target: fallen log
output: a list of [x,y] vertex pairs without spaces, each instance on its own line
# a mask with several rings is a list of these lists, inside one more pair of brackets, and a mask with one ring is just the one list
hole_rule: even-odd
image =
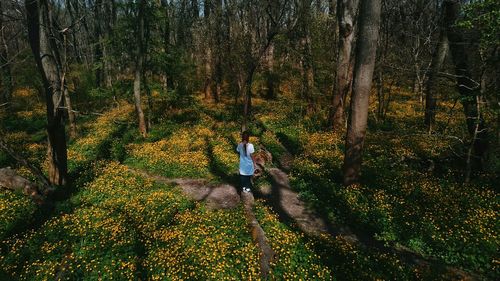
[[19,192],[25,195],[30,197],[36,204],[41,205],[45,204],[45,198],[39,189],[37,185],[28,180],[23,177],[19,176],[14,170],[9,167],[0,169],[0,187],[6,189],[13,190],[11,191]]
[[39,187],[42,188],[42,192],[46,195],[54,190],[52,186],[49,181],[42,172],[42,171],[30,163],[22,156],[11,148],[3,138],[0,134],[0,150],[3,150],[13,158],[20,164],[28,169],[36,178],[39,184]]

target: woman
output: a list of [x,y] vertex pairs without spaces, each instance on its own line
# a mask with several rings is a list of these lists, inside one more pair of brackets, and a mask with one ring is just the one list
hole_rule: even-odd
[[236,149],[240,156],[239,167],[240,179],[243,192],[250,192],[252,187],[252,177],[256,169],[255,161],[253,153],[255,152],[254,147],[249,141],[249,133],[245,131],[242,134],[242,141],[238,145]]

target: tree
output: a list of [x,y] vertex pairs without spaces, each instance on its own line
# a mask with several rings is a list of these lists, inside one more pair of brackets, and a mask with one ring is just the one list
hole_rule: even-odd
[[64,185],[67,181],[67,150],[64,121],[64,107],[63,90],[61,87],[61,61],[56,39],[60,37],[53,25],[54,23],[48,0],[25,0],[27,16],[27,22],[29,42],[42,79],[44,88],[47,113],[48,155],[48,171],[49,181],[55,185]]
[[[469,180],[472,161],[470,161],[472,150],[474,153],[474,157],[481,167],[488,148],[488,135],[483,116],[481,113],[481,105],[483,101],[481,94],[481,78],[477,78],[478,74],[473,68],[473,61],[478,51],[477,46],[471,46],[466,39],[464,30],[456,24],[461,8],[461,2],[452,0],[445,0],[443,4],[446,13],[445,17],[449,19],[449,24],[447,27],[447,33],[450,51],[455,68],[456,83],[459,92],[462,97],[461,100],[465,113],[467,129],[471,138],[471,149],[467,158],[466,177],[465,181]],[[472,75],[476,72],[476,77]]]
[[144,15],[146,7],[146,0],[140,0],[138,4],[138,11],[137,15],[138,25],[136,37],[137,38],[136,57],[134,75],[134,96],[135,106],[138,118],[138,122],[139,130],[142,136],[146,138],[147,132],[147,128],[144,113],[142,108],[141,99],[141,82],[143,71],[143,65],[145,52],[144,47]]
[[356,60],[354,68],[354,77],[352,89],[352,94],[346,141],[345,146],[345,155],[343,168],[344,176],[344,185],[350,185],[359,181],[362,159],[362,152],[366,133],[368,113],[369,100],[375,63],[378,37],[379,33],[381,6],[381,0],[363,0],[361,2],[359,19],[360,23],[360,28],[359,39],[356,50]]
[[301,59],[300,61],[301,65],[302,87],[302,95],[308,103],[308,111],[313,111],[314,107],[314,75],[313,64],[311,40],[310,27],[312,22],[311,17],[311,8],[312,0],[301,0],[299,10],[300,8],[299,30],[301,37],[300,41],[301,49]]
[[4,8],[2,2],[0,2],[0,73],[1,77],[0,80],[0,102],[5,102],[9,101],[12,89],[12,80],[10,64],[8,56],[8,49],[4,27],[3,12]]
[[337,15],[339,32],[338,55],[336,74],[336,82],[333,95],[332,108],[330,114],[330,118],[329,123],[331,124],[333,131],[338,130],[344,127],[344,99],[347,95],[352,78],[351,63],[351,53],[354,42],[355,28],[355,20],[357,11],[359,4],[359,0],[340,0],[337,4]]
[[447,26],[451,25],[450,19],[445,17],[445,13],[444,8],[447,5],[442,5],[443,8],[441,14],[439,37],[438,43],[436,45],[432,59],[431,64],[428,75],[425,91],[425,124],[429,133],[431,133],[434,128],[437,99],[436,95],[437,93],[436,89],[436,85],[438,73],[442,67],[444,61],[448,50],[448,39],[446,31]]

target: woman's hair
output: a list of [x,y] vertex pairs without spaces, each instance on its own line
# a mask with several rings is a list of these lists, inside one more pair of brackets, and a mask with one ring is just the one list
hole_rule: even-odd
[[247,143],[248,145],[250,135],[249,134],[247,131],[243,131],[241,135],[242,137],[242,143],[245,142],[243,146],[244,152],[246,156],[247,154]]

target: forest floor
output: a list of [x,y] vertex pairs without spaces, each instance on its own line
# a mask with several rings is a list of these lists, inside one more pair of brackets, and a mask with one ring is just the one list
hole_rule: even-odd
[[[238,161],[234,148],[239,140],[240,108],[227,101],[216,104],[197,98],[172,103],[165,96],[155,95],[152,129],[147,138],[141,138],[137,132],[132,104],[124,101],[107,108],[102,115],[79,117],[80,136],[69,143],[68,154],[72,183],[52,209],[41,209],[21,195],[0,190],[0,279],[30,280],[59,279],[173,280],[188,279],[221,280],[230,279],[335,280],[429,280],[494,279],[498,274],[498,199],[494,186],[494,173],[477,176],[471,184],[465,185],[458,180],[461,171],[453,157],[458,145],[453,139],[421,133],[419,104],[402,91],[384,121],[370,117],[370,128],[367,139],[362,185],[345,188],[340,185],[340,168],[343,155],[343,137],[324,129],[325,111],[305,117],[302,104],[287,96],[275,101],[254,100],[254,118],[249,129],[257,151],[268,150],[273,158],[267,162],[263,174],[255,180],[255,199],[239,192],[237,171]],[[0,113],[2,129],[7,132],[10,143],[25,154],[32,162],[44,167],[43,107],[25,91],[17,91],[14,97],[20,105],[12,115]],[[460,110],[452,114],[451,105],[443,104],[445,114],[438,116],[438,127],[447,135],[460,135],[464,132]],[[13,166],[21,175],[32,177],[28,171],[16,165],[8,156],[0,154],[0,166]]]

